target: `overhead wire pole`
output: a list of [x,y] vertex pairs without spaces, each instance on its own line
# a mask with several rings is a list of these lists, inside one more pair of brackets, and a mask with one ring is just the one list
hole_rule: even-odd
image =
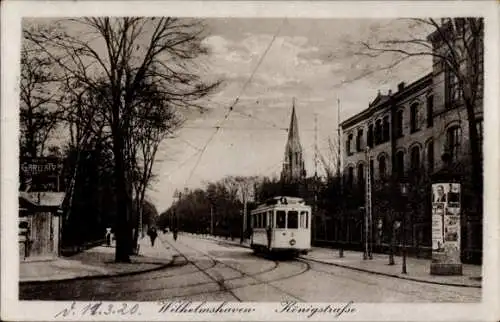
[[[314,210],[313,208],[314,213],[313,214],[316,219],[317,217],[317,212],[318,206],[317,208],[318,198],[318,182],[317,167],[318,155],[317,134],[317,115],[315,112],[315,119],[314,117],[315,124],[314,131],[315,129],[314,150]],[[313,225],[315,226],[313,230],[314,234],[314,238],[315,236],[316,238],[317,234],[318,225]],[[315,223],[318,220],[314,220]],[[324,226],[327,223],[323,223]]]
[[339,193],[341,202],[340,209],[340,217],[339,242],[339,256],[340,258],[344,257],[343,244],[344,235],[343,231],[343,227],[342,223],[344,222],[344,207],[345,205],[343,189],[343,182],[342,173],[341,166],[342,168],[341,159],[341,139],[340,116],[340,111],[341,107],[339,98],[337,98],[337,137],[338,141],[337,148],[337,177],[339,184]]

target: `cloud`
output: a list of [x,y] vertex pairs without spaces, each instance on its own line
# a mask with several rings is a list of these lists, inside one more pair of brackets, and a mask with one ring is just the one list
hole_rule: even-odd
[[[204,181],[213,181],[229,174],[252,175],[277,173],[280,169],[287,133],[283,130],[288,127],[293,97],[295,98],[301,139],[304,147],[307,171],[312,172],[315,119],[317,114],[320,149],[327,149],[326,139],[335,134],[337,119],[337,98],[341,99],[341,120],[368,107],[379,89],[395,88],[399,81],[411,82],[422,76],[432,64],[426,60],[409,61],[387,71],[380,70],[394,58],[388,56],[381,60],[356,55],[360,42],[370,40],[377,41],[385,37],[406,36],[409,31],[416,35],[420,31],[416,26],[406,27],[403,21],[393,20],[329,19],[289,20],[289,24],[282,29],[256,71],[257,64],[273,39],[273,33],[280,23],[279,19],[215,19],[207,22],[217,25],[212,35],[204,40],[204,44],[211,50],[206,62],[210,75],[221,79],[225,82],[207,104],[211,107],[208,114],[196,115],[188,122],[193,128],[181,129],[179,136],[197,147],[204,147],[214,132],[213,126],[223,121],[221,130],[216,134],[198,163],[195,149],[178,141],[171,150],[176,162],[166,162],[158,165],[159,178],[157,199],[166,207],[171,201],[171,192],[176,188],[199,185]],[[223,119],[238,96],[239,100],[229,118]],[[169,177],[162,180],[161,173],[171,173]],[[252,81],[248,82],[253,72]]]

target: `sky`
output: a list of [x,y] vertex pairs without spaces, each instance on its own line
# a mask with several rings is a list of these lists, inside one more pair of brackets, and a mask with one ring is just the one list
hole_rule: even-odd
[[[209,54],[203,61],[205,77],[222,79],[223,85],[204,103],[207,108],[205,113],[189,113],[183,128],[179,129],[175,137],[162,143],[154,169],[156,177],[148,196],[160,212],[168,208],[174,199],[174,191],[186,188],[203,187],[208,181],[215,181],[229,175],[249,175],[267,176],[280,175],[292,106],[294,98],[307,173],[313,174],[315,169],[314,148],[316,142],[320,153],[329,160],[332,154],[328,146],[328,138],[336,142],[339,105],[341,121],[367,108],[380,91],[385,94],[389,89],[395,91],[399,82],[413,82],[431,70],[430,58],[420,58],[406,61],[394,68],[383,70],[397,58],[391,55],[374,58],[360,55],[362,42],[376,43],[385,39],[425,38],[429,31],[409,20],[329,19],[210,18],[204,21],[209,31],[204,43],[209,49]],[[226,121],[220,124],[229,107],[238,97],[238,102]],[[320,162],[317,173],[325,173]],[[214,136],[216,123],[222,127]]]

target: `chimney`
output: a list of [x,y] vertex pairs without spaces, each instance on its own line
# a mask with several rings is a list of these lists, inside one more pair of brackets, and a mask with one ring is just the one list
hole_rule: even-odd
[[392,95],[392,91],[390,88],[388,91],[388,96],[391,96]]
[[405,87],[405,83],[403,82],[402,82],[398,84],[398,91],[402,91]]

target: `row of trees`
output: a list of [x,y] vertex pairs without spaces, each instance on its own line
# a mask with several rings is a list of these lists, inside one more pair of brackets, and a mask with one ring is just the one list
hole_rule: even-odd
[[89,206],[102,215],[97,218],[113,225],[117,237],[116,261],[128,262],[138,237],[138,224],[145,205],[146,192],[153,178],[153,165],[161,142],[170,136],[182,123],[181,110],[190,108],[203,109],[201,99],[217,88],[219,82],[203,80],[198,58],[208,53],[202,42],[205,36],[205,27],[200,21],[191,19],[126,17],[122,18],[91,18],[56,20],[25,20],[23,28],[21,95],[21,133],[20,148],[22,156],[38,157],[46,153],[46,145],[53,134],[62,133],[66,139],[56,145],[64,145],[60,156],[68,160],[66,211],[67,222],[83,223]]
[[158,226],[162,228],[167,227],[176,228],[186,231],[196,233],[213,233],[217,235],[236,237],[241,237],[243,232],[243,212],[245,201],[249,210],[255,206],[254,189],[259,179],[255,177],[242,177],[228,176],[218,181],[207,183],[205,187],[191,190],[187,189],[181,192],[176,193],[176,202],[168,209],[161,213],[157,222]]

